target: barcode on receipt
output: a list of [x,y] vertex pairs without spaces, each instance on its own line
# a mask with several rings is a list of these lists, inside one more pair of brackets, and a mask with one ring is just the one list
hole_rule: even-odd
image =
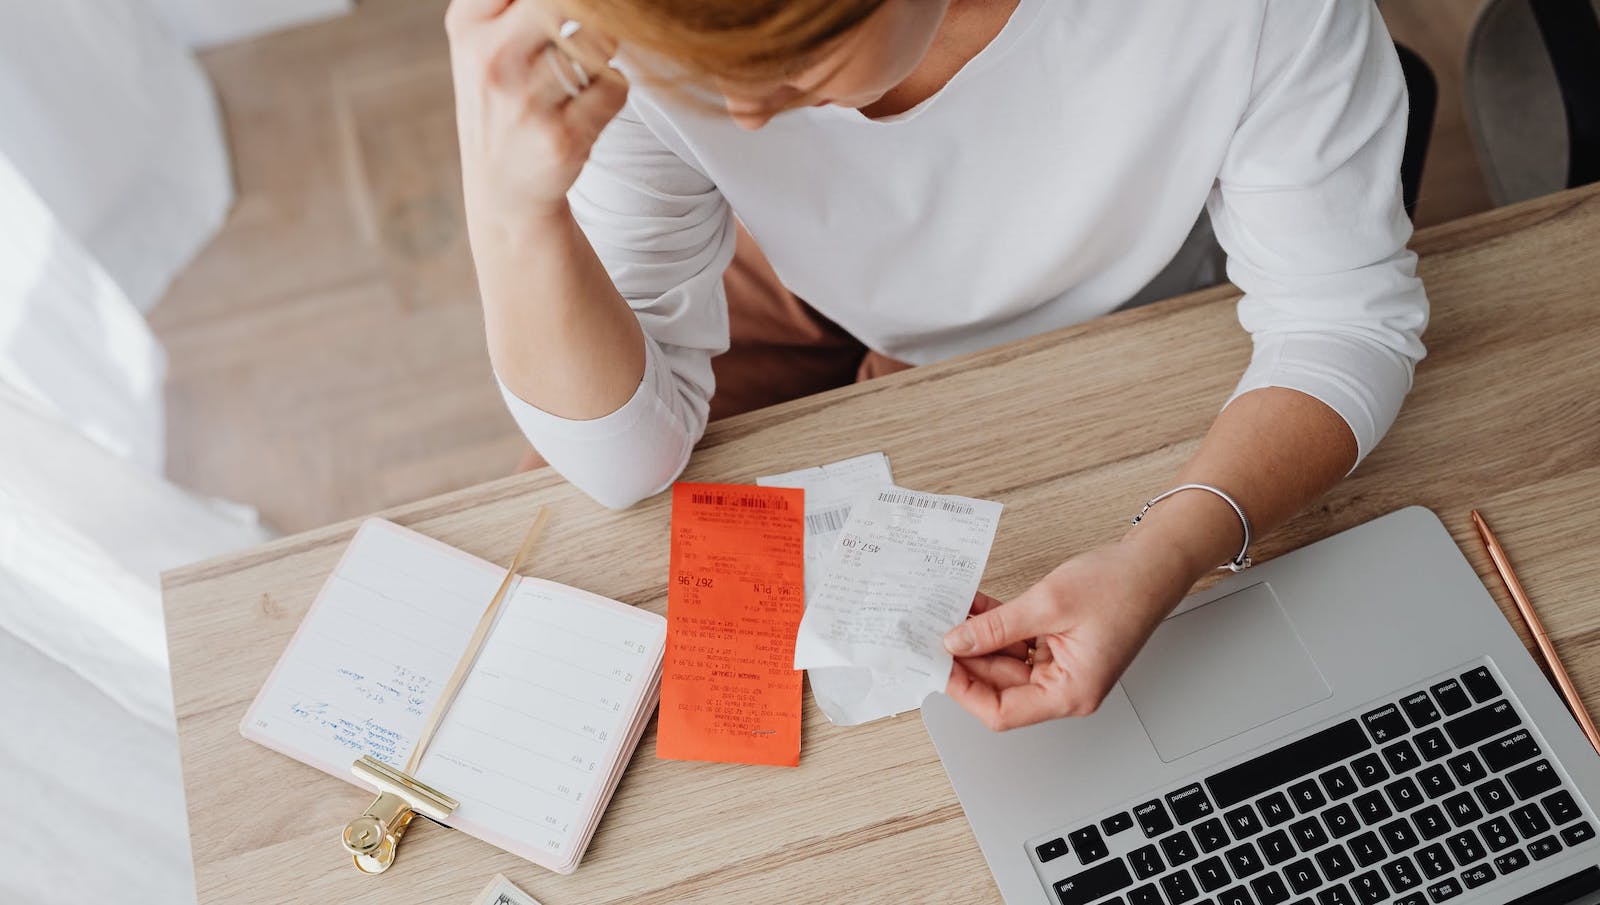
[[885,491],[878,494],[878,501],[894,504],[903,504],[928,509],[939,509],[944,511],[962,514],[971,514],[975,511],[972,505],[964,502],[949,500],[942,500],[906,492],[896,491]]
[[812,535],[817,535],[841,531],[847,519],[850,511],[850,506],[843,506],[833,509],[805,515],[808,533]]

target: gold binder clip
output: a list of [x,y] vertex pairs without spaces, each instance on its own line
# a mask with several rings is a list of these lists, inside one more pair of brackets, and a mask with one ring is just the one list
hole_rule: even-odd
[[438,821],[444,821],[458,805],[457,801],[372,757],[364,756],[352,764],[352,773],[379,790],[379,795],[363,814],[348,823],[342,835],[343,846],[352,854],[356,867],[364,873],[377,874],[387,870],[395,861],[399,840],[417,812]]

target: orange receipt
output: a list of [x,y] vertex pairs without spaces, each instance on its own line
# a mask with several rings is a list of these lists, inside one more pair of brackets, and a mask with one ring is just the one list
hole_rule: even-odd
[[777,487],[678,483],[673,488],[667,638],[662,679],[657,754],[660,758],[789,766],[799,765],[803,672],[793,668],[794,643],[804,607],[804,491]]

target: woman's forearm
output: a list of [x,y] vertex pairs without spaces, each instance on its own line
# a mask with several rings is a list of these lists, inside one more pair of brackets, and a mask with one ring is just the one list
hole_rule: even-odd
[[[1272,531],[1337,483],[1356,461],[1357,445],[1351,429],[1333,409],[1307,394],[1273,386],[1241,395],[1219,414],[1195,455],[1180,470],[1173,483],[1203,483],[1216,486],[1235,498],[1247,514],[1256,538]],[[1180,557],[1195,579],[1236,555],[1243,539],[1238,517],[1220,498],[1205,492],[1184,492],[1162,501],[1126,536],[1129,542],[1154,545]],[[1167,488],[1151,488],[1151,496]]]
[[551,414],[575,420],[597,419],[620,408],[636,391],[645,371],[645,346],[641,326],[565,205],[511,225],[486,216],[471,222],[472,244],[483,303],[488,350],[497,375],[516,396]]

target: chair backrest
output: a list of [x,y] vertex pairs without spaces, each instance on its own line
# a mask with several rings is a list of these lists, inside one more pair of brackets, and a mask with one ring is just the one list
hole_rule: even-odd
[[1488,0],[1481,9],[1468,43],[1464,76],[1464,91],[1469,125],[1494,202],[1505,204],[1600,180],[1600,0]]

